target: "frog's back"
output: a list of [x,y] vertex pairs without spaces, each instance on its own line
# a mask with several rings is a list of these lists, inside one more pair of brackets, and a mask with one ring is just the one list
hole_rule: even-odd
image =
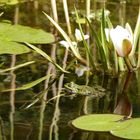
[[75,94],[84,95],[93,97],[97,98],[98,97],[103,97],[105,94],[105,89],[102,87],[98,85],[93,86],[93,87],[85,85],[80,85],[76,84],[73,82],[69,83],[68,83],[64,86],[67,88],[67,92],[68,91]]
[[87,85],[87,89],[89,93],[88,95],[92,97],[98,98],[99,96],[100,98],[103,97],[105,94],[105,89],[102,87],[98,85],[96,85],[92,87],[88,86]]

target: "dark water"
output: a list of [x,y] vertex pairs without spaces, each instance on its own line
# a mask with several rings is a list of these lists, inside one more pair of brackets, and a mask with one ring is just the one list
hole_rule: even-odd
[[101,76],[103,75],[95,76],[91,77],[91,84],[95,85],[95,80],[96,78],[96,83],[101,85],[106,88],[106,96],[100,99],[93,99],[89,97],[78,96],[73,98],[69,97],[64,97],[58,98],[54,101],[52,101],[47,104],[45,110],[44,107],[43,100],[42,100],[28,109],[26,111],[23,107],[23,104],[28,102],[27,106],[30,100],[30,90],[22,92],[17,92],[15,96],[15,101],[13,101],[13,96],[8,93],[1,93],[0,96],[1,103],[0,104],[1,127],[1,131],[3,139],[9,139],[20,140],[24,139],[31,140],[44,140],[53,139],[58,140],[56,139],[65,140],[95,140],[99,139],[100,140],[104,139],[115,140],[120,140],[114,137],[107,133],[101,133],[81,132],[71,127],[70,122],[77,117],[85,114],[104,113],[111,113],[115,110],[117,105],[122,106],[122,110],[118,109],[116,113],[127,115],[132,113],[132,117],[140,117],[140,89],[139,91],[140,85],[139,79],[140,74],[137,72],[129,76],[129,82],[123,93],[122,91],[125,84],[127,74],[125,73],[120,76],[120,78],[111,78],[108,76]]
[[[18,91],[15,93],[9,92],[0,93],[0,140],[68,140],[106,140],[104,139],[113,140],[119,140],[119,138],[114,137],[107,133],[100,133],[82,132],[75,129],[71,127],[70,122],[74,119],[82,115],[88,114],[101,113],[113,113],[114,111],[118,114],[130,115],[132,112],[132,117],[140,117],[140,71],[136,71],[132,73],[122,73],[117,76],[119,77],[114,77],[107,75],[97,74],[90,76],[89,81],[89,85],[92,86],[98,84],[102,86],[106,89],[106,96],[100,99],[93,99],[89,97],[77,96],[73,98],[66,96],[59,97],[53,100],[46,104],[41,98],[36,104],[27,109],[25,109],[33,100],[34,96],[39,94],[44,88],[44,83],[39,84],[33,88],[23,91]],[[40,27],[50,32],[50,26],[47,21],[42,14],[42,9],[45,11],[50,12],[50,2],[42,2],[42,0],[39,4],[39,9],[37,11],[33,9],[33,3],[31,2],[20,5],[20,15],[19,22],[20,24],[29,25],[35,27]],[[37,57],[26,55],[17,56],[17,63],[22,63],[25,59],[29,60],[33,58],[38,62],[36,64],[31,66],[15,72],[16,76],[16,85],[19,86],[45,75],[47,68],[47,63],[42,57],[38,56]],[[134,28],[137,15],[138,11],[138,5],[139,1],[135,0],[133,1],[127,1],[126,9],[125,20],[129,22],[132,26]],[[121,18],[116,13],[120,7],[119,2],[109,1],[106,7],[111,11],[111,15],[110,15],[113,20],[114,26],[116,23]],[[0,89],[9,88],[12,84],[11,82],[12,76],[8,73],[0,76]],[[3,19],[14,20],[14,6],[8,6],[0,9],[5,11],[5,15],[1,18]],[[85,76],[78,78],[75,74],[65,75],[64,82],[74,81],[77,83],[85,83]],[[75,2],[75,5],[83,10],[85,9],[85,1],[68,1],[70,10],[73,10],[73,5]],[[4,62],[4,67],[8,67],[10,65],[10,61],[11,57],[6,55],[2,55],[0,62]],[[61,0],[58,4],[58,8],[60,19],[60,23],[64,25],[65,29],[65,24],[62,17],[64,13],[63,13]],[[48,93],[48,99],[53,97],[51,88]],[[99,1],[97,4],[97,8],[103,6]],[[115,108],[117,105],[122,107],[122,109]],[[94,8],[93,2],[91,7]],[[50,46],[45,46],[49,49]]]

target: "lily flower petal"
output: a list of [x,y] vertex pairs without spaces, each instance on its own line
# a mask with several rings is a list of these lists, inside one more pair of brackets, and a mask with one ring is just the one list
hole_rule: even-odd
[[[77,41],[82,41],[83,40],[82,37],[81,33],[79,29],[75,29],[75,36]],[[84,38],[85,40],[89,38],[89,35],[84,35]]]
[[77,47],[77,43],[76,42],[72,42],[72,45],[76,47]]
[[[69,49],[70,46],[68,42],[63,40],[58,43],[60,44],[67,49]],[[75,42],[71,42],[74,47],[77,47],[77,43]]]
[[68,42],[63,40],[58,43],[61,44],[64,48],[65,46],[68,50],[69,48],[70,47]]
[[[133,36],[133,32],[131,27],[129,23],[126,23],[125,28],[126,29],[127,29],[131,36],[132,38]],[[133,41],[133,38],[132,39]]]
[[79,78],[80,77],[83,76],[84,72],[90,70],[89,67],[84,66],[82,65],[78,65],[80,66],[76,66],[75,72]]
[[128,30],[120,26],[118,26],[114,29],[111,29],[110,32],[110,36],[112,40],[114,46],[119,56],[124,57],[130,53],[132,49],[133,46],[132,41],[133,39],[131,35]]
[[84,35],[84,39],[86,40],[89,39],[89,35]]

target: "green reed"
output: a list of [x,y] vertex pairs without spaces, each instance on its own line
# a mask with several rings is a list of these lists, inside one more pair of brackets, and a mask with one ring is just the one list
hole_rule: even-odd
[[[105,72],[112,72],[117,74],[118,72],[119,71],[128,70],[132,71],[135,66],[133,63],[133,60],[136,59],[137,65],[138,68],[140,65],[140,60],[139,53],[138,56],[138,58],[136,58],[136,53],[138,53],[137,50],[138,49],[139,50],[139,43],[140,30],[139,32],[140,24],[140,11],[138,17],[138,18],[134,32],[134,34],[131,33],[133,37],[133,43],[134,47],[130,53],[123,57],[122,56],[118,56],[115,49],[112,41],[109,35],[109,40],[107,40],[107,35],[106,37],[105,29],[108,28],[109,30],[113,29],[113,26],[109,18],[110,17],[105,16],[104,11],[103,9],[101,21],[100,32],[99,34],[95,32],[95,30],[90,20],[87,17],[87,21],[89,25],[91,32],[91,34],[90,35],[94,37],[95,45],[96,43],[98,54],[98,59],[97,63],[100,65],[101,64]],[[45,13],[44,13],[47,17],[55,26],[60,32],[66,41],[68,42],[73,53],[78,60],[84,60],[85,65],[87,65],[91,66],[92,70],[97,70],[95,64],[95,60],[94,62],[95,57],[91,52],[90,48],[84,38],[83,30],[81,25],[79,22],[78,24],[81,34],[83,40],[83,44],[85,48],[86,53],[88,57],[89,61],[90,64],[87,64],[88,61],[83,58],[74,46],[73,47],[72,41],[68,36],[64,30],[49,16]],[[126,51],[130,44],[129,40],[126,41],[126,43],[123,39],[122,50],[124,46],[125,49],[126,47]],[[125,30],[126,29],[130,32],[132,32],[132,30],[129,24],[126,24]],[[76,13],[77,21],[79,20],[78,12],[75,9]]]

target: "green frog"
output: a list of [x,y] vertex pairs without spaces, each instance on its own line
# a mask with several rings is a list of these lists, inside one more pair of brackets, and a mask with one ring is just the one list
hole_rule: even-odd
[[103,97],[105,94],[105,89],[102,87],[98,85],[96,85],[93,87],[92,87],[85,85],[79,85],[73,82],[69,82],[71,83],[66,83],[64,86],[67,92],[68,91],[70,93],[74,94],[78,95],[76,94],[80,95],[91,96],[96,98],[97,97]]

